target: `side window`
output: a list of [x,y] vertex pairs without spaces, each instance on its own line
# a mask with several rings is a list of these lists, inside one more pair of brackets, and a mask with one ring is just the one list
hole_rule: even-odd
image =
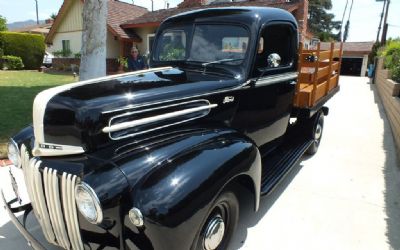
[[184,60],[186,57],[186,34],[184,30],[168,30],[162,34],[161,39],[162,43],[161,44],[161,50],[159,56],[159,60],[164,61],[169,61]]
[[258,76],[265,70],[277,69],[277,70],[293,65],[295,58],[295,52],[296,32],[292,29],[290,25],[281,24],[277,24],[268,26],[262,31],[259,42],[257,56],[256,54],[255,65],[253,72],[253,76]]

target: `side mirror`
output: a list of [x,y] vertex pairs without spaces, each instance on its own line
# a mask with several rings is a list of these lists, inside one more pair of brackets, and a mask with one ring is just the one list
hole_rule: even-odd
[[269,55],[267,59],[267,64],[269,68],[275,68],[280,66],[281,61],[281,57],[277,53],[273,53]]

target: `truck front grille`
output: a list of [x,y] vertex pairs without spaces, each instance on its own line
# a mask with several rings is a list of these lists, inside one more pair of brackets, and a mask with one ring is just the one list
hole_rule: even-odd
[[26,147],[22,144],[21,151],[21,158],[24,175],[29,197],[31,201],[34,212],[39,223],[43,231],[45,238],[51,243],[66,249],[83,249],[81,237],[79,229],[75,199],[75,187],[79,178],[75,175],[64,173],[60,174],[54,169],[47,167],[39,160],[35,158],[30,158]]

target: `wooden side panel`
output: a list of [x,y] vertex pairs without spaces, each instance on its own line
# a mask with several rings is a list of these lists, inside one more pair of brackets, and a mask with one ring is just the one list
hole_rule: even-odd
[[[319,43],[316,50],[306,50],[300,49],[299,62],[299,75],[296,88],[294,106],[301,108],[312,108],[319,100],[327,95],[335,88],[338,86],[339,75],[341,64],[341,58],[343,46],[341,43],[340,49],[335,49],[334,43],[331,43],[330,49],[324,51],[320,50],[320,45]],[[310,61],[310,57],[318,58],[314,62]]]

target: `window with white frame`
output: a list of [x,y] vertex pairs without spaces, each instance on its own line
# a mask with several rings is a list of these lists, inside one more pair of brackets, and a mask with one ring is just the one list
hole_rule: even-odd
[[151,53],[152,52],[152,48],[155,37],[155,36],[154,32],[153,34],[148,34],[147,37],[147,49],[146,53],[149,52]]

